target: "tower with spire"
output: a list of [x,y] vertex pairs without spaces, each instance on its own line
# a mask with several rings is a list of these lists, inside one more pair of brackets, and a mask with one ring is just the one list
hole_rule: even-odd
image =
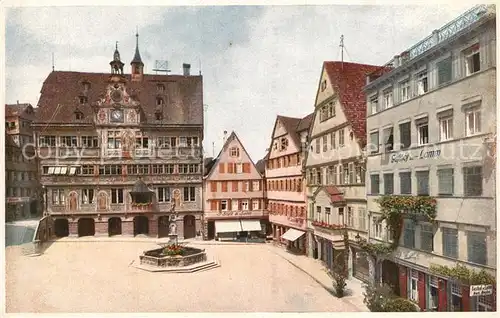
[[132,81],[142,81],[143,75],[143,70],[144,64],[142,61],[139,50],[138,41],[138,39],[139,35],[137,30],[136,33],[136,45],[135,54],[132,61],[131,60],[131,65]]
[[116,43],[115,53],[114,51],[113,59],[110,63],[111,69],[111,73],[114,74],[119,74],[123,75],[123,68],[124,64],[125,63],[121,62],[120,54],[118,50],[118,40]]

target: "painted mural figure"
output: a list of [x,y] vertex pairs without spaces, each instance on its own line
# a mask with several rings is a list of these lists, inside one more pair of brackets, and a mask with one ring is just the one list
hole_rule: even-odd
[[98,203],[98,209],[101,210],[106,210],[107,202],[106,194],[104,193],[100,193]]
[[71,193],[69,200],[69,207],[70,211],[76,211],[77,207],[77,198],[75,193]]

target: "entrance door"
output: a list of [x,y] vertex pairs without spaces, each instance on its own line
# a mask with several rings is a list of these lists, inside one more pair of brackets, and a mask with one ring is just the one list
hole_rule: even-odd
[[399,287],[399,281],[398,274],[399,270],[397,265],[393,262],[389,260],[384,260],[382,264],[382,281],[392,287],[395,294],[399,295],[400,292]]
[[133,218],[135,219],[133,220],[134,224],[134,236],[142,234],[147,235],[149,234],[149,221],[147,217],[145,216],[138,216]]
[[183,223],[184,231],[184,237],[185,239],[194,238],[196,235],[195,221],[195,217],[192,215],[187,215],[185,216],[184,217]]
[[108,235],[111,236],[116,235],[120,235],[122,234],[121,223],[121,219],[118,217],[113,217],[108,220]]
[[89,218],[82,218],[78,220],[78,235],[79,237],[86,236],[94,236],[95,234],[95,227],[94,220]]
[[56,237],[67,237],[69,234],[69,224],[67,219],[56,219],[54,223]]
[[214,239],[215,235],[215,225],[214,221],[208,221],[207,228],[207,235],[209,240]]
[[158,220],[158,237],[160,238],[164,237],[168,237],[169,231],[169,217],[167,216],[160,216]]

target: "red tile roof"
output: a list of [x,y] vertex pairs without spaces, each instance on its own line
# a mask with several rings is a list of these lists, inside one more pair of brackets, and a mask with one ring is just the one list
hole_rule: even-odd
[[[18,117],[29,118],[34,116],[34,110],[31,104],[27,103],[22,103],[18,104],[5,104],[5,116],[8,117]],[[31,114],[25,111],[30,110],[33,112]]]
[[[144,74],[142,82],[132,82],[130,74],[125,74],[126,90],[133,100],[139,101],[146,123],[155,124],[180,125],[203,125],[203,97],[202,76],[164,75],[158,75]],[[36,119],[37,123],[73,123],[74,113],[77,109],[82,112],[84,116],[82,123],[93,123],[94,113],[91,105],[104,97],[111,73],[93,73],[54,71],[49,74],[44,83],[41,90],[41,96],[39,100]],[[159,95],[158,86],[161,82],[165,88],[164,93],[163,118],[160,122],[156,120],[155,111],[157,110],[156,99]],[[85,81],[90,83],[90,89],[84,94],[82,85]],[[80,105],[79,96],[87,96],[88,104]]]
[[340,104],[348,122],[350,123],[355,136],[362,148],[366,147],[366,97],[363,89],[366,84],[366,75],[381,68],[378,66],[345,62],[331,61],[325,61],[324,66],[334,90],[338,93]]
[[332,204],[333,203],[340,203],[345,201],[343,194],[337,187],[333,186],[327,186],[323,188],[329,195],[330,195]]

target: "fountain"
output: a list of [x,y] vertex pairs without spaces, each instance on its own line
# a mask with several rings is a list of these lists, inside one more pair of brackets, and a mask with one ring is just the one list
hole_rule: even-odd
[[204,249],[187,246],[187,244],[179,243],[176,225],[177,215],[175,212],[175,202],[171,210],[174,214],[169,227],[168,242],[158,242],[159,248],[143,252],[143,255],[140,255],[140,264],[135,266],[140,269],[155,272],[166,272],[185,273],[211,269],[220,266],[220,263],[214,259],[209,260]]

